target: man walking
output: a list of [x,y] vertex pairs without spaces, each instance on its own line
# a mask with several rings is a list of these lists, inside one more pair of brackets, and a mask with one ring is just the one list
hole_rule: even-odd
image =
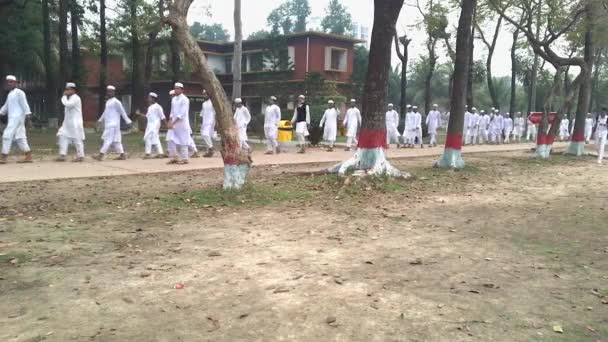
[[0,109],[0,115],[8,115],[8,123],[4,130],[2,138],[2,151],[0,157],[0,164],[6,164],[11,148],[13,142],[15,142],[19,148],[24,154],[24,159],[17,163],[29,163],[33,162],[31,150],[28,144],[26,133],[26,122],[28,122],[31,111],[25,93],[21,89],[17,88],[17,80],[15,76],[9,75],[6,80],[9,91],[6,101]]
[[276,103],[277,98],[274,96],[269,97],[269,103],[265,110],[264,121],[264,129],[266,140],[267,149],[266,154],[272,154],[280,152],[277,138],[278,138],[278,129],[279,123],[281,119],[281,111],[279,107]]
[[334,101],[329,99],[328,103],[328,107],[325,111],[323,116],[320,122],[319,127],[324,127],[324,132],[323,137],[324,141],[328,144],[327,152],[333,152],[334,146],[336,140],[337,132],[337,119],[339,115],[339,111],[335,107]]
[[201,135],[202,139],[206,146],[207,150],[203,157],[208,158],[213,157],[214,153],[212,137],[215,131],[216,117],[215,110],[208,94],[205,89],[202,92],[203,102],[200,117],[202,118],[201,129]]
[[306,104],[304,95],[299,95],[298,100],[299,102],[297,106],[294,110],[294,113],[291,121],[292,125],[295,125],[295,131],[299,147],[298,153],[305,153],[306,147],[306,138],[309,134],[308,130],[308,126],[310,123],[310,107]]
[[385,121],[387,133],[387,145],[390,146],[391,142],[395,142],[398,148],[400,148],[400,140],[399,142],[400,135],[398,131],[399,119],[399,112],[395,111],[392,103],[388,103],[388,109],[385,115]]
[[596,129],[596,147],[598,154],[598,158],[597,163],[602,165],[608,130],[608,118],[607,114],[608,108],[604,107],[597,120]]
[[438,105],[434,103],[433,108],[428,114],[426,120],[427,130],[430,137],[429,147],[435,147],[437,144],[437,131],[442,124],[441,121],[441,115],[438,109]]
[[105,109],[98,121],[98,122],[103,124],[104,130],[102,136],[103,144],[98,155],[93,158],[101,162],[111,147],[120,155],[116,160],[126,160],[125,152],[122,143],[122,136],[120,128],[121,122],[121,117],[129,126],[132,122],[127,115],[122,104],[115,96],[115,92],[116,88],[109,84],[106,89],[107,100],[105,105]]
[[144,159],[148,159],[152,158],[152,151],[155,147],[157,153],[156,157],[160,158],[164,157],[163,149],[160,140],[160,129],[162,122],[166,120],[164,112],[161,106],[157,102],[158,94],[151,92],[148,96],[149,107],[145,116],[147,120],[146,129],[144,134],[145,154]]
[[169,121],[167,125],[169,129],[167,133],[167,137],[170,160],[167,164],[189,164],[189,154],[188,147],[191,143],[192,138],[189,117],[189,108],[190,100],[183,94],[184,86],[182,83],[178,82],[174,86],[174,96],[171,101],[171,111]]
[[362,122],[361,114],[359,110],[356,106],[356,100],[351,98],[350,103],[350,107],[347,111],[343,123],[347,131],[346,135],[347,139],[345,151],[350,151],[353,144],[357,145],[358,143],[357,136],[358,130]]
[[249,111],[247,107],[243,105],[241,97],[234,100],[236,107],[235,112],[233,118],[239,131],[239,135],[240,145],[241,149],[250,153],[251,153],[251,148],[248,144],[248,138],[247,131],[248,125],[251,120],[251,116]]
[[76,157],[71,161],[76,162],[82,162],[85,156],[84,147],[85,134],[83,125],[82,104],[80,97],[76,92],[76,84],[71,82],[66,84],[63,97],[61,99],[64,109],[64,119],[62,125],[59,129],[57,134],[59,147],[59,156],[55,161],[64,162],[67,160],[67,154],[69,145],[73,145],[76,150]]

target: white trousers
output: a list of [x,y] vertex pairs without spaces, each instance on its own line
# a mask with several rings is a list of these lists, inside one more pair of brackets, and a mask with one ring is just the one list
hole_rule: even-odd
[[115,152],[120,153],[118,154],[123,154],[124,152],[123,146],[121,142],[117,142],[110,140],[104,140],[101,148],[100,151],[101,154],[106,154],[110,148],[113,148]]
[[467,130],[466,139],[465,143],[468,144],[473,144],[473,145],[477,143],[478,133],[478,128],[471,128]]
[[8,139],[3,139],[2,142],[2,154],[7,155],[10,153],[11,147],[14,141],[22,152],[26,153],[31,151],[26,138],[22,138],[24,139],[14,139],[16,140]]
[[213,142],[211,136],[206,135],[202,135],[202,139],[205,145],[208,149],[212,149],[213,147]]
[[429,134],[430,136],[430,140],[429,144],[432,145],[437,144],[437,134],[435,133],[431,133]]
[[84,153],[84,144],[82,139],[72,138],[65,137],[60,135],[58,138],[59,150],[59,156],[66,156],[68,152],[69,145],[73,145],[76,150],[76,156],[80,158],[84,158],[85,154]]
[[269,151],[273,151],[278,147],[277,134],[277,128],[275,127],[264,127],[264,131],[265,133],[267,150]]
[[356,137],[347,137],[346,145],[348,149],[352,147],[353,143],[356,145],[358,144],[358,141]]
[[598,156],[598,163],[602,163],[602,162],[604,155],[605,148],[607,136],[607,132],[603,132],[603,133],[596,132],[596,145]]
[[174,142],[170,140],[169,142],[168,140],[168,148],[170,157],[174,159],[185,160],[186,162],[189,158],[189,146],[187,145],[179,145]]
[[504,141],[505,143],[509,143],[510,142],[510,138],[511,132],[510,130],[505,130],[504,133]]
[[145,154],[147,154],[148,155],[152,153],[153,147],[155,147],[158,154],[163,154],[163,150],[162,145],[158,136],[151,138],[147,138],[144,140],[145,146]]
[[488,131],[485,129],[480,129],[480,131],[478,134],[478,139],[480,144],[483,144],[488,142]]

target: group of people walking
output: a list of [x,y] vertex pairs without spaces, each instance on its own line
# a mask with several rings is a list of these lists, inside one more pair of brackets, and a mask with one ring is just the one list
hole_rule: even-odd
[[[144,135],[145,153],[144,159],[155,158],[170,158],[169,164],[187,164],[190,158],[199,155],[192,133],[189,116],[190,101],[184,93],[184,84],[177,82],[169,93],[171,97],[170,114],[168,120],[163,109],[157,102],[158,95],[152,92],[147,95],[148,108],[145,114],[136,111],[136,115],[146,118],[147,123]],[[512,120],[510,115],[493,108],[487,113],[473,107],[465,111],[463,134],[463,144],[471,145],[487,143],[498,144],[521,141],[525,132],[527,141],[536,139],[537,127],[528,116],[527,126],[521,113],[517,112]],[[408,105],[402,132],[399,132],[400,114],[389,103],[385,116],[387,136],[387,144],[396,143],[397,147],[413,148],[417,145],[423,146],[422,121],[426,124],[430,147],[436,146],[438,130],[449,120],[449,112],[445,116],[445,121],[436,103],[424,120],[417,107]],[[3,133],[0,163],[5,164],[13,143],[25,154],[20,163],[32,163],[32,153],[27,141],[26,128],[27,119],[31,113],[25,93],[17,87],[18,82],[15,76],[9,75],[6,80],[9,91],[6,101],[0,109],[0,115],[8,115],[8,124]],[[60,155],[56,160],[62,162],[67,160],[68,149],[71,144],[76,152],[73,162],[82,162],[85,157],[84,145],[85,135],[81,100],[77,92],[77,85],[71,82],[66,84],[61,101],[65,109],[65,116],[57,135]],[[122,104],[115,96],[116,87],[109,85],[106,89],[107,98],[104,110],[97,122],[103,127],[103,143],[98,153],[93,158],[100,161],[112,150],[118,154],[117,160],[126,160],[126,153],[122,143],[121,121],[132,124]],[[207,93],[203,91],[200,134],[206,150],[203,157],[214,157],[214,140],[219,140],[216,130],[216,115],[214,107]],[[266,154],[279,154],[278,130],[282,115],[275,96],[270,96],[264,112],[264,133],[266,141]],[[304,95],[300,95],[291,122],[295,130],[299,153],[305,153],[311,120],[310,108]],[[340,113],[333,100],[329,100],[319,124],[328,151],[333,151],[336,143]],[[351,99],[342,122],[346,130],[346,151],[357,145],[357,136],[362,123],[362,118],[355,99]],[[252,117],[241,99],[237,97],[234,101],[235,109],[233,118],[238,130],[241,150],[252,152],[248,141],[247,130]],[[589,113],[585,121],[585,141],[589,143],[595,126],[598,153],[602,156],[606,138],[606,107],[595,121]],[[565,117],[561,120],[559,134],[561,140],[568,140],[574,126]],[[160,131],[164,122],[168,130],[166,136],[168,156],[164,152]]]

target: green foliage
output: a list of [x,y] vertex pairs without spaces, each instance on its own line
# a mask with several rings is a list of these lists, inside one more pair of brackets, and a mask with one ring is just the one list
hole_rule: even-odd
[[271,28],[271,33],[277,35],[281,33],[284,34],[288,34],[306,31],[306,19],[310,16],[311,11],[308,0],[287,0],[278,7],[271,11],[266,21]]
[[324,93],[325,87],[325,79],[321,73],[315,72],[311,72],[306,74],[304,83],[306,94],[310,97],[316,98],[318,94]]
[[43,42],[42,29],[41,2],[33,1],[15,0],[0,7],[0,52],[0,71],[3,75],[7,73],[16,74],[25,78],[32,79],[43,78],[39,75],[44,72],[42,53]]
[[269,33],[267,37],[264,39],[263,46],[263,59],[268,65],[271,71],[279,71],[294,70],[294,63],[289,58],[287,38],[283,35],[273,33]]
[[248,36],[247,40],[258,40],[265,39],[269,38],[272,34],[271,32],[264,30],[260,30],[252,33]]
[[352,29],[352,19],[351,14],[347,11],[346,7],[341,4],[339,0],[331,0],[328,6],[325,10],[325,17],[322,19],[321,26],[324,32],[340,35],[346,35],[351,33]]
[[226,42],[230,40],[230,36],[227,29],[224,28],[222,24],[214,23],[216,24],[202,24],[198,22],[194,22],[194,24],[190,27],[190,31],[195,38],[202,40],[216,42]]
[[351,76],[351,81],[353,88],[352,92],[355,97],[359,97],[363,94],[363,89],[366,79],[369,60],[369,50],[365,46],[359,45],[355,46],[354,53],[354,59],[353,72]]

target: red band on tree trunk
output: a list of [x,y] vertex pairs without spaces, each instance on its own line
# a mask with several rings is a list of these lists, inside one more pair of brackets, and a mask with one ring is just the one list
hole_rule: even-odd
[[386,148],[387,134],[385,129],[372,129],[362,128],[359,137],[358,148],[364,148],[368,149],[379,148]]
[[547,145],[547,137],[545,133],[538,133],[537,138],[537,145]]
[[585,141],[585,138],[584,133],[576,133],[572,135],[571,141],[576,142],[581,142]]
[[454,133],[448,133],[446,137],[445,149],[446,148],[448,148],[456,150],[461,150],[462,146],[462,134]]

